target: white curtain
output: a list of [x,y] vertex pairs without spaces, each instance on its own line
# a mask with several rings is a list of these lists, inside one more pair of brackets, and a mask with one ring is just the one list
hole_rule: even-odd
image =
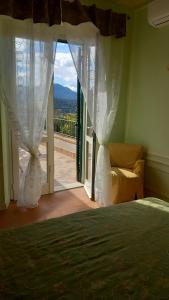
[[[80,45],[77,45],[67,34],[67,38],[73,59],[81,85],[84,97],[87,104],[88,113],[94,130],[96,134],[99,146],[97,157],[95,180],[95,198],[100,206],[107,206],[112,205],[112,193],[111,174],[110,157],[106,146],[107,146],[111,136],[111,132],[114,124],[118,106],[120,89],[123,57],[123,39],[117,39],[113,37],[102,37],[96,30],[91,37],[81,41]],[[81,35],[84,36],[82,30]]]
[[94,120],[95,116],[94,107],[95,98],[96,82],[96,73],[97,63],[96,59],[97,45],[97,38],[99,34],[98,29],[91,23],[85,23],[87,24],[82,24],[78,26],[80,30],[79,29],[77,33],[75,30],[76,29],[69,26],[69,30],[66,31],[66,40],[68,41],[69,47],[72,57],[77,73],[78,78],[83,92],[84,100],[86,101],[88,112],[92,126],[94,126]]
[[98,68],[97,91],[96,98],[97,96],[96,107],[96,120],[99,120],[96,123],[96,135],[98,140],[99,146],[97,157],[96,169],[95,182],[95,196],[97,201],[99,205],[103,206],[107,206],[112,205],[112,186],[111,173],[110,156],[108,151],[107,146],[111,138],[111,134],[115,120],[118,107],[119,97],[120,91],[121,79],[123,56],[123,39],[117,39],[110,37],[107,38],[103,37],[99,37],[97,48],[98,55],[97,60]]
[[21,185],[20,194],[19,205],[27,207],[33,207],[37,206],[41,191],[41,172],[38,154],[38,147],[41,139],[45,121],[47,105],[47,100],[53,71],[54,57],[54,49],[52,41],[59,39],[67,39],[77,72],[79,78],[93,128],[96,133],[99,145],[97,160],[95,184],[95,196],[96,200],[100,205],[105,206],[112,204],[111,199],[112,189],[111,191],[110,161],[108,152],[106,146],[109,140],[114,123],[118,106],[121,77],[123,45],[123,39],[107,38],[101,37],[96,27],[90,23],[83,23],[77,26],[73,26],[63,22],[62,26],[57,25],[53,26],[49,30],[47,25],[43,24],[38,24],[34,25],[31,20],[23,21],[17,21],[5,16],[5,23],[2,16],[0,19],[0,34],[1,38],[0,47],[0,95],[7,107],[9,117],[21,147],[30,153],[30,159]]
[[55,52],[55,47],[53,43],[52,34],[51,37],[46,24],[38,24],[34,25],[31,20],[23,21],[14,20],[7,17],[0,17],[0,97],[4,102],[7,108],[8,117],[19,145],[23,149],[27,151],[30,155],[27,167],[20,183],[19,197],[17,204],[23,207],[36,207],[41,194],[42,183],[41,180],[41,168],[39,158],[39,153],[38,149],[42,136],[45,124],[49,91],[51,83],[53,72]]

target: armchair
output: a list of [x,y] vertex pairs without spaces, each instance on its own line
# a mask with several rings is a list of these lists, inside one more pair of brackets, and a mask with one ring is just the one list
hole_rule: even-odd
[[145,197],[144,196],[143,186],[144,172],[144,160],[142,159],[143,155],[143,146],[139,145],[129,144],[109,144],[108,147],[110,154],[112,181],[113,192],[112,201],[115,204],[141,198]]

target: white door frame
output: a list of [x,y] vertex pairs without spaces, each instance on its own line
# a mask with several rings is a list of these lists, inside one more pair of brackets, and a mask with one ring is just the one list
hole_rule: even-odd
[[[91,118],[88,114],[87,107],[87,102],[89,101],[86,101],[85,108],[85,166],[84,187],[90,199],[94,200],[94,175],[95,171],[93,161],[95,158],[96,153],[95,152],[95,148],[93,143],[94,139],[93,134],[93,126],[92,124],[89,128],[88,125],[88,117]],[[85,73],[89,72],[86,70],[90,69],[90,53],[88,48],[84,46],[83,51],[84,51],[83,62],[84,73]],[[87,90],[90,89],[90,79],[88,75]],[[93,114],[95,110],[95,95],[92,100],[93,100]],[[90,159],[89,160],[89,155],[91,155]],[[90,148],[91,151],[89,151],[89,146]],[[94,115],[93,118],[94,120]]]
[[48,99],[47,118],[47,124],[46,122],[47,130],[47,135],[43,137],[42,138],[42,142],[46,143],[47,147],[47,182],[43,185],[42,190],[42,195],[45,194],[53,193],[54,189],[54,135],[53,116],[53,82],[52,82],[50,90]]

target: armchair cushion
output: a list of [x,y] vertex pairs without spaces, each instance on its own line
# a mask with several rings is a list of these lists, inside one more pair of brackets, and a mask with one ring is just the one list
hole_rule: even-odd
[[112,201],[114,204],[128,201],[144,197],[143,188],[144,166],[144,160],[142,159],[143,153],[143,148],[141,145],[119,144],[110,144],[109,146],[111,166],[112,183],[113,191]]
[[110,144],[108,145],[110,156],[111,166],[114,167],[118,167],[131,169],[133,168],[136,161],[141,159],[143,155],[143,146],[135,144],[133,145],[129,144],[125,144],[113,143],[115,144]]

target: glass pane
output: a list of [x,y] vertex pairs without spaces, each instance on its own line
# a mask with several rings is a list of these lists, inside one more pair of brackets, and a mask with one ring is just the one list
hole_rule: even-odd
[[77,181],[76,176],[76,144],[77,104],[77,75],[69,48],[68,44],[62,43],[58,43],[57,48],[55,61],[54,78],[54,98],[53,105],[54,115],[53,119],[54,133],[54,190],[62,188],[68,188],[72,184],[76,184]]
[[93,133],[93,127],[88,111],[87,114],[87,135],[91,137],[92,137]]
[[92,177],[91,179],[92,165],[92,144],[87,141],[86,144],[86,153],[87,157],[86,162],[86,178],[90,183],[91,181]]
[[47,183],[48,180],[47,175],[47,144],[46,142],[42,142],[39,147],[40,157],[40,162],[42,170],[42,183]]

